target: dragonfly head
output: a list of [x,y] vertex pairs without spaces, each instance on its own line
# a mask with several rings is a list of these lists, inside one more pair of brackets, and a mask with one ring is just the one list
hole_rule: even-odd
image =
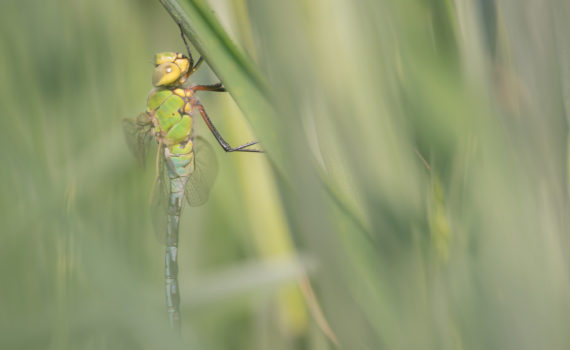
[[157,87],[164,86],[178,86],[183,84],[187,79],[190,74],[190,60],[182,54],[173,52],[162,52],[155,55],[155,69],[153,73],[152,80],[153,85]]

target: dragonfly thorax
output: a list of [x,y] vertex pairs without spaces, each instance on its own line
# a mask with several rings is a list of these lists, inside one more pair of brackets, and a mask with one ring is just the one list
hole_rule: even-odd
[[191,137],[192,125],[191,111],[192,95],[191,90],[179,88],[174,89],[170,88],[159,87],[152,90],[147,101],[147,111],[154,125],[155,137],[158,142],[166,146],[171,146],[186,141]]

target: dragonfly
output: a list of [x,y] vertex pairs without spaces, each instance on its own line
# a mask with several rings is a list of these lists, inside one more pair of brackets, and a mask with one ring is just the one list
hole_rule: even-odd
[[249,152],[262,153],[254,141],[235,147],[230,146],[221,135],[207,114],[197,95],[198,91],[215,92],[226,92],[222,83],[207,85],[192,84],[188,86],[188,79],[200,66],[204,60],[202,56],[195,62],[181,26],[179,26],[182,38],[186,47],[187,55],[175,52],[160,52],[155,55],[155,66],[152,78],[153,88],[148,96],[146,110],[134,118],[124,118],[123,127],[128,146],[140,164],[144,164],[148,148],[154,140],[158,145],[156,159],[156,174],[151,197],[151,212],[155,229],[165,239],[165,290],[168,318],[170,327],[180,333],[180,293],[178,283],[178,246],[180,215],[185,200],[190,206],[199,206],[206,202],[217,173],[217,165],[213,149],[202,136],[195,136],[194,118],[199,115],[224,151],[229,152]]

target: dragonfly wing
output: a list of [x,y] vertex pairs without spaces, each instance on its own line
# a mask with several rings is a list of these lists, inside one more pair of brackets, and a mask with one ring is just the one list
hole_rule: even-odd
[[204,138],[199,136],[194,139],[194,159],[195,165],[194,170],[190,176],[186,186],[186,199],[191,206],[198,206],[203,204],[207,201],[209,194],[218,172],[218,165],[216,159],[215,153],[213,149]]
[[154,184],[151,195],[150,203],[151,219],[155,233],[160,242],[164,242],[165,240],[168,221],[169,188],[170,183],[165,166],[165,160],[163,152],[158,153],[159,159],[157,172],[158,176]]
[[135,157],[140,165],[144,165],[149,146],[152,140],[150,118],[147,113],[141,113],[136,119],[128,118],[123,119],[123,129],[126,141],[129,149]]

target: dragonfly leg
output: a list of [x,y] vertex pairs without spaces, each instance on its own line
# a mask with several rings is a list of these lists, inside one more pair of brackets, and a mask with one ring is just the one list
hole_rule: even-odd
[[188,57],[190,61],[190,66],[192,67],[189,73],[191,74],[195,72],[199,67],[203,61],[203,57],[201,55],[198,60],[194,63],[190,48],[186,39],[186,37],[183,31],[182,25],[179,22],[178,24],[180,31],[181,36],[186,48],[188,53]]
[[[194,63],[190,48],[187,42],[185,35],[183,31],[182,25],[179,23],[177,23],[179,27],[181,37],[184,43],[188,53],[188,57],[190,61],[190,66],[193,67],[194,67]],[[200,61],[201,57],[199,60]]]
[[200,91],[219,92],[225,92],[227,91],[221,82],[220,82],[216,84],[204,85],[193,85],[191,88],[192,91]]
[[211,120],[208,116],[203,106],[200,102],[195,100],[193,104],[199,111],[204,121],[222,148],[227,152],[252,152],[263,153],[263,151],[258,149],[251,149],[246,147],[254,145],[258,143],[257,141],[253,141],[236,147],[232,147],[226,142],[218,131],[215,127]]
[[193,66],[190,72],[190,74],[194,73],[199,67],[202,63],[203,62],[203,58],[204,57],[200,56],[196,63]]

